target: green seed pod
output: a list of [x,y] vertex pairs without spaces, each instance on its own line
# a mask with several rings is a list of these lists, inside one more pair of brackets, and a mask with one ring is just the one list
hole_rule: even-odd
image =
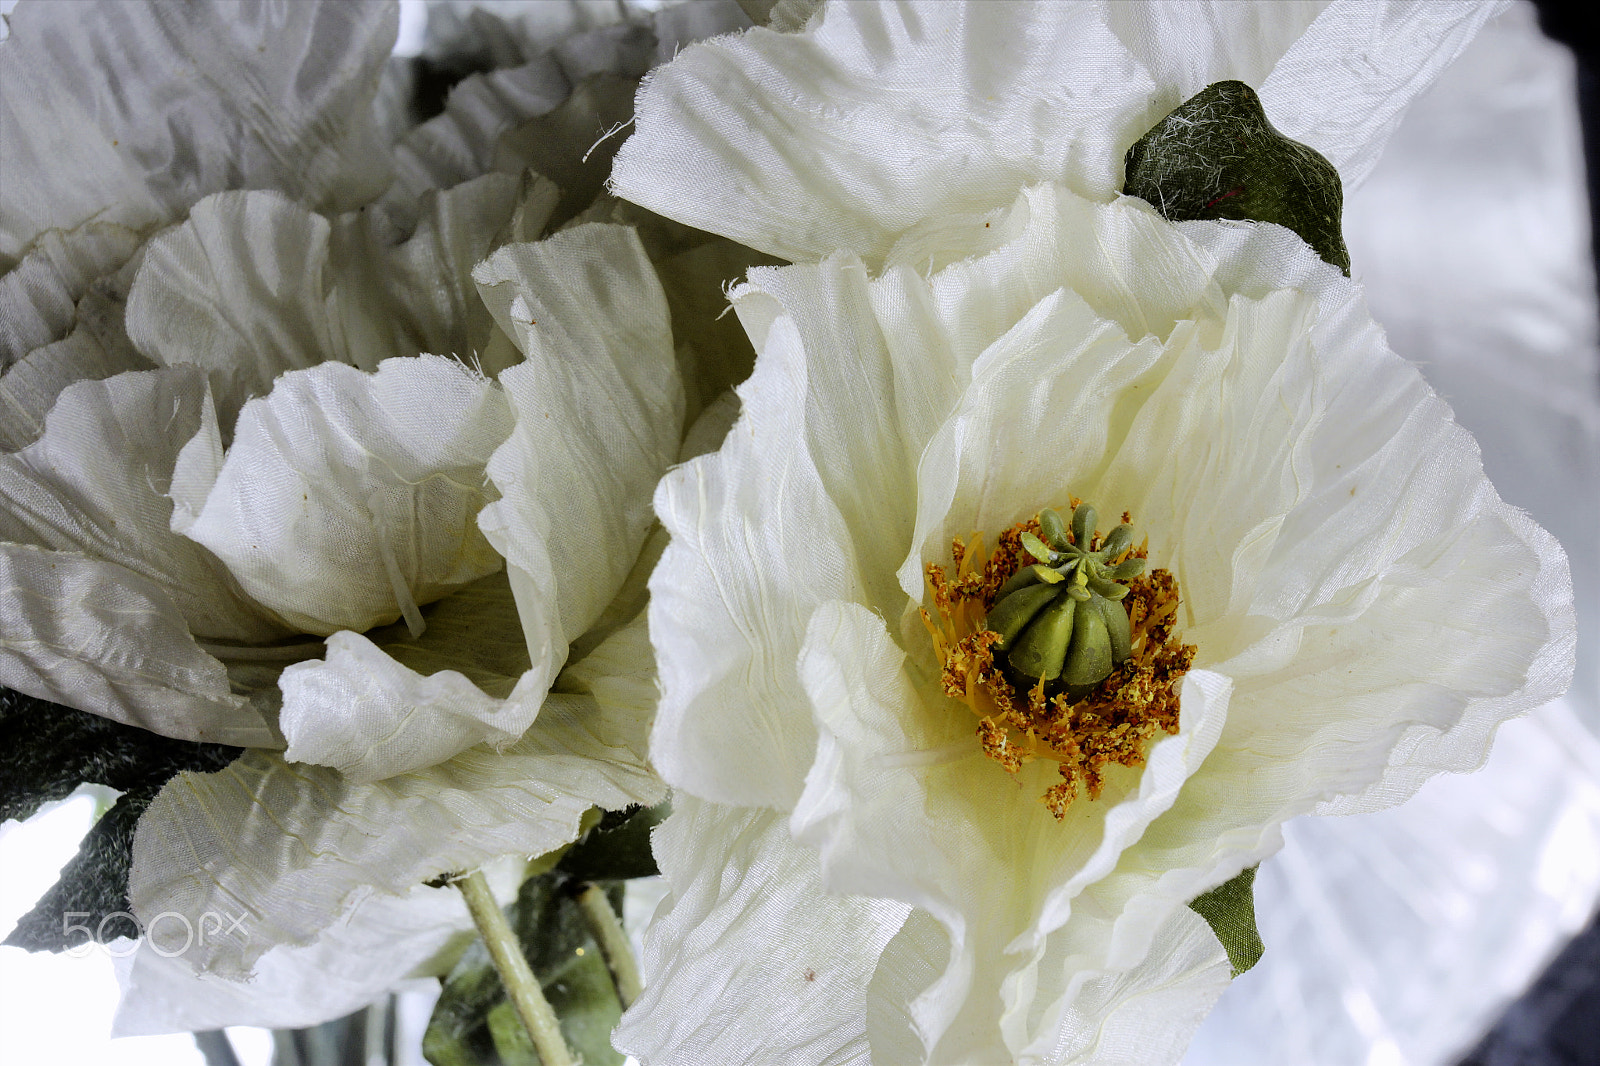
[[1064,681],[1070,686],[1088,686],[1096,684],[1110,674],[1112,667],[1112,647],[1104,616],[1092,599],[1075,602],[1075,618],[1071,633],[1072,639],[1064,665]]
[[1095,509],[1087,504],[1082,504],[1074,511],[1072,526],[1073,534],[1076,545],[1080,550],[1085,552],[1089,551],[1090,543],[1094,533],[1097,516]]
[[1018,590],[1031,586],[1039,584],[1041,580],[1034,566],[1026,566],[1019,570],[1001,586],[996,595],[996,604]]
[[[1131,655],[1131,628],[1127,611],[1120,603],[1108,597],[1097,597],[1091,601],[1093,606],[1097,607],[1105,624],[1110,643],[1113,665],[1120,664]],[[1128,590],[1123,586],[1117,586],[1125,596]]]
[[1008,654],[1012,668],[1028,677],[1052,680],[1060,675],[1081,609],[1075,600],[1061,596],[1041,610],[1015,641]]
[[1105,578],[1091,577],[1088,582],[1088,589],[1109,601],[1119,601],[1126,597],[1129,591],[1127,587]]
[[1068,545],[1067,531],[1059,513],[1052,509],[1046,508],[1039,512],[1038,519],[1045,542],[1058,551],[1064,551]]
[[1001,639],[997,645],[1004,650],[1013,639],[1045,606],[1058,597],[1061,590],[1057,587],[1042,583],[1027,587],[998,601],[987,617],[985,628],[1000,635]]
[[1107,536],[1099,551],[1103,558],[1108,561],[1115,559],[1130,547],[1133,541],[1133,528],[1127,524],[1120,524],[1111,531]]
[[1143,573],[1146,560],[1137,557],[1125,560],[1121,563],[1109,569],[1106,573],[1110,579],[1118,581],[1125,580],[1138,576]]

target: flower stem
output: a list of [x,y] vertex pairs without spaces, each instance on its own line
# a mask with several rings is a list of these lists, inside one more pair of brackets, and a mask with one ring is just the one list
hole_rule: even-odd
[[545,1066],[575,1066],[575,1061],[562,1036],[557,1018],[545,997],[500,907],[480,870],[455,883],[463,896],[514,1007],[535,1048]]
[[637,999],[641,991],[642,983],[637,964],[627,937],[609,900],[602,888],[590,883],[579,894],[577,899],[587,924],[612,974],[621,1005],[625,1010]]

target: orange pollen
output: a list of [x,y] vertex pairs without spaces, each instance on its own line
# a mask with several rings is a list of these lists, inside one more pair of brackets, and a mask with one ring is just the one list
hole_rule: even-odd
[[[1085,697],[1071,702],[1065,693],[1047,694],[1043,683],[1019,693],[994,658],[999,635],[983,627],[998,590],[1018,569],[1035,561],[1020,542],[1022,532],[1039,533],[1037,520],[1028,520],[1001,532],[993,554],[984,553],[981,535],[975,535],[971,547],[957,537],[952,543],[953,577],[939,564],[929,563],[924,570],[935,612],[920,611],[942,667],[940,683],[947,696],[966,704],[978,717],[977,737],[982,751],[1012,775],[1038,757],[1057,761],[1061,780],[1047,790],[1041,799],[1059,820],[1081,792],[1096,800],[1104,787],[1104,767],[1113,763],[1128,767],[1143,766],[1149,745],[1162,733],[1175,734],[1179,728],[1179,682],[1192,665],[1196,647],[1183,644],[1173,635],[1180,592],[1174,576],[1161,568],[1126,581],[1130,594],[1121,602],[1129,615],[1132,654]],[[1130,550],[1127,557],[1147,558],[1146,544]]]

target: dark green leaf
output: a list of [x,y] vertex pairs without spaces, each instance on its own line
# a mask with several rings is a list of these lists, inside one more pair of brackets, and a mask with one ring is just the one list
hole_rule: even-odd
[[622,811],[606,812],[600,823],[574,845],[558,863],[557,869],[576,879],[591,881],[622,880],[655,875],[659,873],[650,845],[650,833],[670,812],[670,803],[664,802],[652,808],[633,807]]
[[1276,223],[1295,231],[1327,262],[1349,274],[1349,257],[1341,231],[1342,187],[1336,168],[1315,150],[1283,136],[1270,125],[1256,92],[1240,81],[1215,82],[1178,107],[1136,142],[1125,157],[1125,194],[1145,199],[1170,221],[1233,219]]
[[128,914],[127,879],[134,833],[139,818],[167,779],[184,770],[213,771],[236,759],[241,749],[174,740],[95,715],[30,697],[7,689],[0,689],[0,751],[5,751],[4,772],[0,774],[0,816],[25,819],[46,802],[63,798],[85,783],[109,786],[124,793],[84,837],[76,856],[62,869],[60,879],[6,937],[5,944],[32,950],[60,951],[84,942],[82,931],[67,935],[67,926],[87,927],[102,944],[118,936],[138,936],[138,931]]
[[[610,1034],[621,1018],[621,1006],[609,972],[571,891],[579,883],[556,871],[527,880],[507,913],[528,961],[560,1023],[569,1048],[588,1066],[617,1066],[624,1058],[610,1047]],[[466,952],[448,976],[423,1041],[423,1054],[433,1066],[474,1066],[536,1064],[540,1061],[515,1015],[481,940]],[[615,907],[620,907],[622,884],[602,882]]]
[[1195,898],[1188,905],[1207,921],[1226,951],[1235,977],[1253,967],[1264,953],[1264,945],[1256,925],[1253,897],[1253,884],[1258,867],[1251,867],[1224,883]]

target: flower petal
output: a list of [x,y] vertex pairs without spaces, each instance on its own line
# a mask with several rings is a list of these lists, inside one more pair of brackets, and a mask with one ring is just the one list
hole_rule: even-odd
[[214,555],[169,529],[174,504],[165,495],[183,444],[212,421],[210,397],[203,374],[186,367],[117,375],[104,381],[81,382],[66,389],[50,412],[42,438],[20,451],[0,457],[0,539],[88,555],[131,570],[161,587],[198,639],[233,644],[265,643],[290,632],[239,591]]
[[[655,690],[642,620],[610,639],[570,672],[569,691],[548,696],[532,729],[503,752],[474,747],[437,766],[370,784],[350,783],[334,770],[286,763],[275,754],[254,750],[217,774],[181,774],[164,787],[139,823],[129,887],[133,911],[147,920],[168,910],[197,922],[207,911],[250,914],[241,928],[195,946],[182,957],[194,968],[242,978],[272,946],[309,944],[368,895],[398,895],[441,873],[473,869],[503,854],[542,855],[577,838],[583,813],[595,805],[610,809],[660,802],[666,790],[644,761],[645,734]],[[164,951],[181,945],[181,928],[174,923],[150,928],[150,940]]]
[[[328,928],[311,946],[277,946],[257,960],[253,978],[246,982],[195,971],[170,949],[159,950],[148,939],[117,966],[122,995],[112,1027],[114,1037],[213,1029],[237,1025],[301,1029],[339,1018],[365,1007],[409,978],[435,974],[476,935],[463,898],[454,887],[417,886],[401,896],[376,895],[362,902],[346,920]],[[485,870],[497,898],[513,897],[526,865],[520,858]],[[249,915],[237,908],[202,916],[193,933],[212,937],[239,922],[248,930]],[[177,928],[181,923],[170,917],[163,923]]]
[[648,81],[640,94],[636,132],[617,154],[613,191],[657,212],[791,260],[816,259],[843,248],[879,264],[898,235],[924,221],[1002,207],[1024,186],[1055,180],[1096,201],[1110,201],[1122,186],[1122,153],[1180,101],[1213,81],[1240,77],[1259,87],[1265,108],[1284,132],[1326,153],[1351,184],[1366,176],[1405,105],[1459,52],[1496,8],[1479,4],[1393,3],[1380,8],[1354,3],[1240,5],[1179,2],[1160,4],[957,4],[942,1],[893,5],[829,3],[795,35],[759,29],[687,49]]
[[642,965],[646,988],[613,1037],[616,1046],[637,1056],[645,1066],[666,1062],[767,1063],[785,1061],[864,1066],[869,1061],[864,1012],[867,984],[879,954],[904,919],[908,908],[895,902],[825,892],[814,852],[789,840],[782,816],[770,811],[723,807],[679,794],[672,814],[655,832],[652,844],[673,893],[662,903],[646,937]]
[[999,1041],[1003,991],[1040,967],[1047,937],[1072,919],[1075,898],[1115,868],[1120,855],[1173,801],[1215,744],[1227,717],[1229,679],[1197,670],[1183,681],[1181,730],[1153,744],[1142,772],[1113,771],[1099,800],[1075,802],[1060,822],[1038,801],[1053,776],[1044,763],[1031,763],[1013,780],[983,755],[975,736],[975,721],[967,710],[937,695],[936,683],[919,685],[880,618],[858,604],[832,603],[819,607],[812,619],[800,665],[821,734],[816,761],[790,823],[795,837],[820,849],[824,883],[831,892],[864,892],[899,899],[928,911],[946,928],[951,946],[948,962],[909,1008],[912,1021],[932,1061],[990,1061],[1009,1054]]
[[247,403],[223,463],[208,489],[199,473],[187,480],[173,517],[173,527],[217,554],[247,592],[303,633],[329,634],[341,629],[361,631],[405,617],[414,626],[417,607],[498,569],[501,561],[472,522],[487,493],[482,483],[484,463],[510,430],[511,416],[499,388],[456,362],[436,356],[386,360],[373,375],[333,362],[283,376],[269,396]]
[[232,693],[224,666],[195,643],[179,611],[163,587],[117,564],[25,545],[0,542],[0,685],[179,739],[228,744],[274,746],[274,734],[246,700]]
[[635,234],[620,227],[584,224],[537,243],[508,245],[478,267],[473,276],[499,329],[526,355],[526,361],[500,375],[516,419],[509,438],[490,458],[487,475],[502,497],[484,508],[478,520],[483,532],[507,560],[533,664],[539,668],[559,670],[570,644],[598,620],[631,571],[651,524],[649,490],[678,453],[684,408],[664,294]]
[[418,638],[400,623],[362,635],[343,630],[329,637],[325,658],[285,668],[279,683],[284,698],[279,724],[288,742],[286,760],[336,767],[352,783],[366,783],[433,766],[482,742],[500,748],[517,739],[532,723],[552,678],[530,670],[511,590],[503,572],[484,578],[439,601],[423,613],[428,627]]
[[554,202],[552,190],[536,182],[525,191],[511,175],[490,175],[446,192],[424,196],[421,219],[403,242],[386,214],[373,208],[328,220],[269,192],[223,193],[197,204],[188,221],[153,241],[128,299],[128,334],[144,354],[163,364],[193,363],[211,370],[223,425],[230,425],[246,398],[265,394],[279,374],[336,360],[371,371],[385,358],[430,352],[470,360],[488,347],[490,322],[468,280],[472,265],[487,255],[495,238],[521,206],[524,224],[539,229]]
[[[46,229],[70,229],[91,219],[140,228],[172,220],[208,193],[235,187],[275,187],[314,207],[348,211],[376,195],[388,180],[388,156],[378,148],[368,109],[397,28],[395,10],[383,5],[297,5],[251,8],[215,3],[177,9],[142,5],[96,7],[26,4],[12,14],[0,70],[0,140],[8,146],[0,163],[0,268],[9,267],[37,235]],[[205,92],[174,91],[190,82],[206,84]]]
[[1144,130],[1134,126],[1154,86],[1106,25],[1096,6],[990,5],[976,18],[962,4],[929,3],[920,5],[830,4],[797,35],[758,29],[687,48],[651,78],[639,97],[636,131],[618,154],[612,180],[617,194],[667,216],[787,259],[818,259],[841,248],[879,261],[899,231],[928,216],[1002,206],[1023,186],[1058,177],[1094,196],[1110,196],[1120,184],[1121,152]]

